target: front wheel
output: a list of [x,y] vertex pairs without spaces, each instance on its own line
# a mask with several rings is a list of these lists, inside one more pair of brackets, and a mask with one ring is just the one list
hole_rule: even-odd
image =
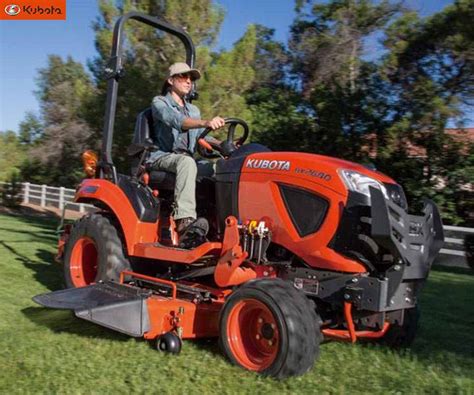
[[282,378],[304,374],[313,366],[315,360],[319,353],[319,344],[321,340],[320,319],[310,301],[290,284],[280,279],[264,279],[253,281],[244,285],[232,293],[223,307],[220,318],[220,344],[225,354],[231,362],[249,370],[277,378]]
[[107,280],[118,281],[121,272],[125,270],[130,270],[131,266],[125,255],[122,242],[119,236],[117,229],[109,218],[100,214],[91,214],[83,217],[75,223],[65,247],[64,258],[64,275],[67,288],[75,288],[89,285],[100,280],[105,281]]
[[420,313],[418,306],[404,310],[403,322],[402,324],[398,323],[391,324],[387,332],[381,340],[382,343],[395,349],[407,348],[412,344],[415,339],[418,329]]

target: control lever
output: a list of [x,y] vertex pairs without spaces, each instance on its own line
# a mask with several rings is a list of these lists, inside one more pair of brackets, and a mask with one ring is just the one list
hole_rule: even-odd
[[225,159],[223,155],[218,151],[212,147],[210,143],[203,138],[199,138],[201,139],[198,139],[198,144],[202,146],[204,148],[210,151],[215,152],[223,159]]

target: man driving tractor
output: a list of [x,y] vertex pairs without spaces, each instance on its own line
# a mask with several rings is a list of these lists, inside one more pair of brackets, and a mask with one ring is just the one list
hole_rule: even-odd
[[[168,171],[176,174],[176,181],[174,191],[175,205],[173,215],[180,240],[193,224],[197,224],[195,188],[198,170],[196,162],[193,158],[198,137],[204,128],[215,130],[224,126],[225,122],[223,118],[217,116],[209,120],[200,119],[200,110],[194,105],[188,102],[186,97],[190,92],[194,81],[201,77],[199,70],[190,68],[187,63],[174,63],[169,68],[168,76],[164,83],[161,96],[156,96],[152,103],[152,113],[155,126],[154,133],[154,140],[160,149],[152,153],[147,162],[152,169]],[[207,223],[198,225],[207,229]],[[206,222],[203,218],[202,222]]]

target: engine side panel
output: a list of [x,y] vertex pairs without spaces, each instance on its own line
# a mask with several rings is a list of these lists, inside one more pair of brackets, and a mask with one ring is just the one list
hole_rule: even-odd
[[[239,186],[239,217],[242,221],[249,220],[264,220],[269,224],[272,231],[272,240],[291,251],[302,259],[308,264],[316,268],[355,273],[368,271],[364,265],[354,260],[346,258],[328,247],[331,240],[337,230],[347,198],[347,193],[336,173],[337,169],[320,170],[311,162],[295,153],[262,153],[248,156],[242,167]],[[289,213],[280,189],[282,185],[300,189],[326,200],[328,203],[324,219],[319,227],[315,232],[301,237]]]

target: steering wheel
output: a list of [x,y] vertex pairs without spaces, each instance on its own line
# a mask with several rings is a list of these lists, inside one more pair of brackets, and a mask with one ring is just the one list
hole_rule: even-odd
[[[249,128],[246,122],[237,118],[225,118],[224,120],[229,126],[226,140],[219,144],[205,140],[205,137],[213,130],[210,128],[206,128],[197,139],[197,152],[204,158],[215,158],[223,156],[227,157],[247,140],[249,133]],[[244,130],[243,136],[235,141],[234,140],[235,129],[237,125],[241,125]],[[212,152],[212,150],[217,151],[218,154]]]

